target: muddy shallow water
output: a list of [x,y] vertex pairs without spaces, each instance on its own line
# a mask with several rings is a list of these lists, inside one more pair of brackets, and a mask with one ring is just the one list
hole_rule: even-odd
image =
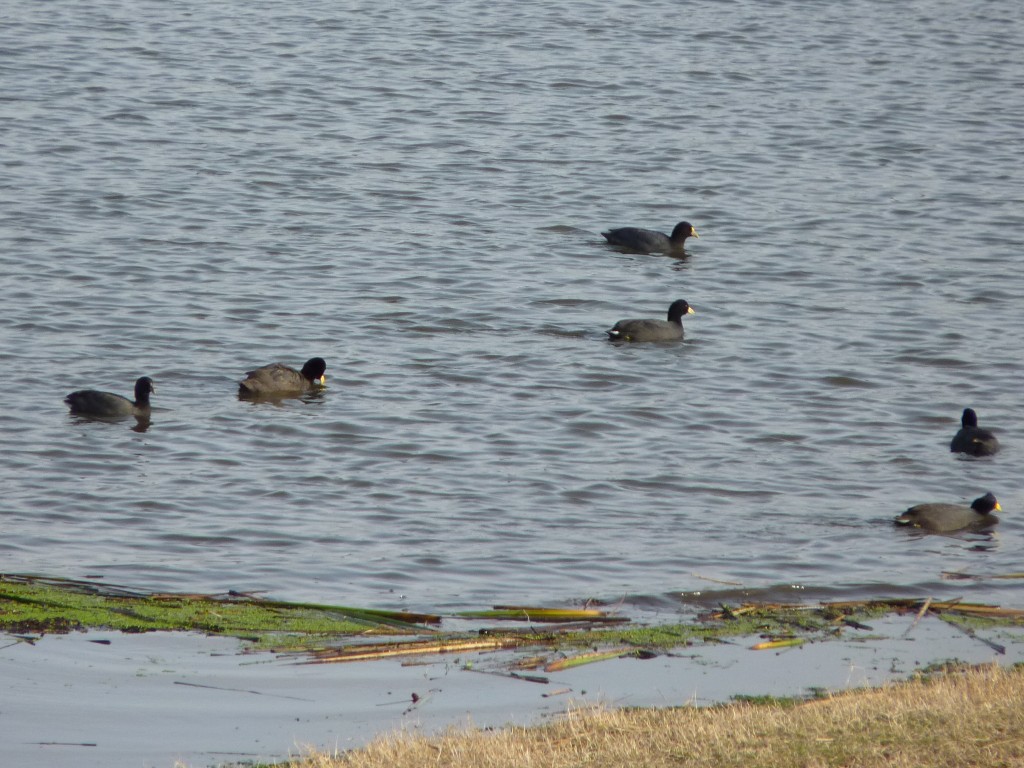
[[239,656],[236,641],[195,635],[155,633],[138,635],[98,632],[47,637],[33,645],[19,643],[0,648],[0,676],[4,681],[4,751],[6,764],[58,768],[131,768],[172,765],[176,759],[194,768],[236,761],[281,758],[310,746],[322,750],[345,749],[363,744],[375,735],[406,729],[433,733],[451,725],[494,726],[535,723],[581,705],[640,706],[703,705],[727,700],[734,695],[807,695],[812,689],[843,690],[905,677],[928,663],[949,660],[1009,663],[1024,661],[1024,637],[1020,629],[982,631],[977,634],[1007,647],[1005,656],[937,618],[891,617],[871,621],[871,630],[845,630],[844,639],[780,651],[750,651],[751,640],[738,638],[722,644],[692,646],[650,660],[620,659],[548,674],[549,684],[537,684],[490,673],[506,673],[509,653],[474,653],[455,656],[326,665],[295,665],[292,658],[266,655]]

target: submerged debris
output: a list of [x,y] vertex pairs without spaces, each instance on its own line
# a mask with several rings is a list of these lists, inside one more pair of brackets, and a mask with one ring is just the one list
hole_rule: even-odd
[[[309,665],[391,658],[515,650],[518,659],[503,655],[498,662],[502,671],[493,673],[534,682],[547,679],[521,670],[542,670],[548,673],[617,658],[651,658],[671,650],[702,643],[727,642],[726,638],[752,638],[752,650],[785,649],[839,637],[862,637],[873,628],[863,620],[890,614],[915,616],[908,633],[926,616],[936,616],[1001,654],[1004,646],[977,635],[972,626],[1024,625],[1024,610],[953,600],[889,598],[809,604],[755,603],[724,605],[685,622],[670,625],[642,626],[603,610],[522,606],[502,606],[450,615],[384,611],[316,603],[290,603],[236,591],[214,594],[153,593],[102,583],[18,575],[0,575],[0,630],[30,643],[32,634],[104,628],[133,632],[160,631],[196,631],[236,637],[247,641],[246,652],[273,651]],[[501,626],[478,626],[484,620],[501,622]]]

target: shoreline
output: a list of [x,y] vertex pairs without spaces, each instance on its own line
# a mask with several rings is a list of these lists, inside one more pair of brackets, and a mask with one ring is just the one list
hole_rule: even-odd
[[478,729],[451,730],[437,737],[395,736],[377,739],[367,748],[337,755],[311,753],[288,763],[288,768],[416,768],[433,763],[458,768],[518,768],[524,764],[541,768],[609,768],[627,765],[636,768],[665,768],[684,764],[690,768],[750,768],[757,765],[784,768],[833,765],[866,768],[943,768],[966,765],[1019,765],[1024,756],[1024,670],[983,667],[954,666],[937,674],[917,676],[910,681],[868,689],[859,689],[802,702],[780,701],[741,702],[713,708],[577,710],[547,726],[528,728],[511,727],[489,732]]
[[1016,664],[1024,661],[1024,628],[1013,625],[966,631],[935,616],[889,615],[873,620],[871,631],[774,650],[750,650],[757,637],[747,636],[690,645],[648,658],[618,658],[550,673],[545,684],[508,676],[509,668],[521,651],[474,652],[328,665],[296,664],[292,655],[242,654],[239,640],[188,633],[125,634],[99,630],[47,636],[28,642],[7,634],[0,650],[0,673],[7,684],[0,699],[7,735],[3,749],[15,763],[50,768],[116,768],[179,761],[194,768],[256,760],[279,761],[309,746],[329,752],[361,748],[377,736],[401,731],[428,734],[469,725],[485,728],[544,723],[576,706],[663,707],[722,704],[737,696],[803,697],[821,690],[840,691],[880,685],[945,662]]

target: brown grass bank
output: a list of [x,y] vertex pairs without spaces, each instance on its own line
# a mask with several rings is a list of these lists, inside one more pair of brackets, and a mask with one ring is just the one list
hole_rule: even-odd
[[292,762],[293,768],[415,768],[436,764],[454,768],[660,768],[670,766],[692,768],[815,768],[827,766],[876,767],[1024,766],[1024,670],[1004,670],[994,666],[951,672],[929,679],[843,694],[803,703],[735,704],[720,707],[653,710],[574,711],[554,724],[531,728],[512,727],[498,731],[456,730],[435,738],[396,736],[380,739],[364,749],[336,756],[313,754]]

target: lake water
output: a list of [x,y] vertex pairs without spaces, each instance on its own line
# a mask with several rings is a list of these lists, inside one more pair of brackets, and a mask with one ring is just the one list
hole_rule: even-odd
[[[1022,604],[1019,581],[943,581],[944,570],[986,577],[1020,571],[1024,534],[1024,334],[1024,192],[1024,7],[1018,2],[954,3],[567,2],[563,3],[113,2],[13,3],[2,26],[0,344],[6,380],[0,412],[0,568],[177,591],[264,590],[277,598],[434,610],[597,599],[667,612],[693,591],[792,597],[926,595]],[[890,519],[914,502],[970,500],[992,489],[1006,512],[995,536],[919,537],[891,527]],[[318,354],[329,362],[324,394],[275,404],[238,402],[237,381],[251,367],[279,360],[296,366]],[[141,374],[156,380],[152,424],[82,422],[69,416],[62,397],[84,386],[127,393]],[[632,224],[666,231],[683,218],[699,230],[685,258],[621,253],[603,244],[601,229]],[[684,343],[614,346],[603,332],[621,317],[660,317],[677,297],[694,306]],[[993,460],[958,460],[947,448],[966,405],[999,434],[1005,449]]]

